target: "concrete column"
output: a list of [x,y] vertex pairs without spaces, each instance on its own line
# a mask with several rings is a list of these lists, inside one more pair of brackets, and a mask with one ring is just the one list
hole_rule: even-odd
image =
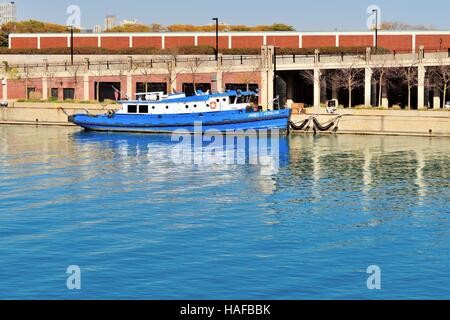
[[132,76],[131,74],[127,74],[126,79],[127,84],[127,88],[126,93],[128,97],[128,99],[133,99],[133,81]]
[[426,68],[421,64],[419,64],[418,69],[418,109],[424,108],[425,106],[424,100],[425,96],[425,80]]
[[43,100],[47,100],[48,98],[48,80],[47,76],[43,76],[42,79],[42,98]]
[[365,106],[370,106],[372,105],[371,101],[372,95],[371,96],[372,84],[372,76],[373,72],[371,68],[370,67],[366,67],[365,72]]
[[168,62],[172,65],[169,68],[170,72],[171,70],[170,79],[171,85],[168,89],[169,93],[172,93],[176,91],[177,87],[177,65],[175,58],[171,60],[173,61]]
[[438,88],[433,88],[433,107],[434,109],[438,109],[441,108],[441,103],[440,92]]
[[273,69],[269,70],[263,70],[261,73],[262,84],[261,93],[261,101],[263,109],[263,110],[267,110],[273,108],[274,92],[274,86],[273,88],[274,80],[274,74]]
[[84,96],[83,100],[88,101],[90,100],[90,83],[88,74],[85,74],[83,77],[83,84],[84,86],[83,91],[84,91],[83,98]]
[[320,106],[320,96],[321,90],[320,92],[321,73],[319,68],[315,68],[314,71],[314,106]]
[[223,82],[223,73],[222,69],[218,69],[216,73],[216,88],[218,92],[223,92],[225,90]]
[[273,60],[274,46],[263,46],[261,52],[261,91],[260,89],[261,95],[261,103],[263,110],[267,110],[273,107],[274,91],[274,79]]

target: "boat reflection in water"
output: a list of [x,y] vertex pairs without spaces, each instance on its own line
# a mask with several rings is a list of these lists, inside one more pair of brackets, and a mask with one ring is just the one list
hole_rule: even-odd
[[134,169],[138,167],[143,171],[148,173],[158,171],[157,180],[151,180],[156,176],[150,175],[148,182],[163,182],[165,178],[180,175],[193,170],[197,176],[196,179],[200,179],[199,175],[222,174],[221,179],[211,181],[207,186],[219,186],[226,183],[228,179],[227,174],[241,170],[251,171],[258,179],[252,180],[260,186],[259,191],[265,193],[271,193],[276,190],[276,182],[275,177],[278,173],[281,166],[287,166],[289,151],[288,137],[274,130],[269,133],[263,130],[256,132],[247,131],[245,135],[226,134],[218,132],[214,135],[192,135],[188,134],[156,135],[117,133],[107,135],[93,132],[78,132],[73,135],[75,144],[81,154],[92,154],[91,158],[109,165],[107,170],[126,170],[131,174],[135,174]]

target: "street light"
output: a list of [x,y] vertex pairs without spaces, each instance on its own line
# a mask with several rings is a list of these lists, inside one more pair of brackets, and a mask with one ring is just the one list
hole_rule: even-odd
[[378,9],[373,9],[372,11],[375,15],[375,49],[377,53],[378,47]]
[[69,26],[70,28],[70,47],[71,65],[75,64],[74,63],[74,26]]
[[216,22],[216,40],[215,57],[216,61],[218,61],[219,47],[219,18],[213,18],[212,20]]

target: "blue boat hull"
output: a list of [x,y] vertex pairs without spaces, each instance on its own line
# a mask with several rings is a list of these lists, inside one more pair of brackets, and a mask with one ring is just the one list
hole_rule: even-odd
[[154,115],[116,114],[112,116],[102,115],[98,116],[86,115],[76,115],[69,117],[69,121],[87,130],[100,131],[133,132],[156,133],[170,133],[181,130],[193,133],[204,133],[209,130],[217,130],[223,132],[233,130],[287,130],[291,114],[291,109],[262,112],[226,111],[207,113]]

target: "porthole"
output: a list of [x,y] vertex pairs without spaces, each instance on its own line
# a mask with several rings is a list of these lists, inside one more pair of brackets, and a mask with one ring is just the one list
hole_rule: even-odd
[[187,105],[184,107],[187,109],[189,109],[189,106]]
[[153,111],[155,108],[155,106],[152,106]]
[[169,109],[169,106],[166,106],[166,109]]
[[226,102],[226,98],[224,98],[223,101]]
[[220,102],[220,99],[215,100],[218,102]]
[[194,108],[197,108],[197,105],[194,105]]

